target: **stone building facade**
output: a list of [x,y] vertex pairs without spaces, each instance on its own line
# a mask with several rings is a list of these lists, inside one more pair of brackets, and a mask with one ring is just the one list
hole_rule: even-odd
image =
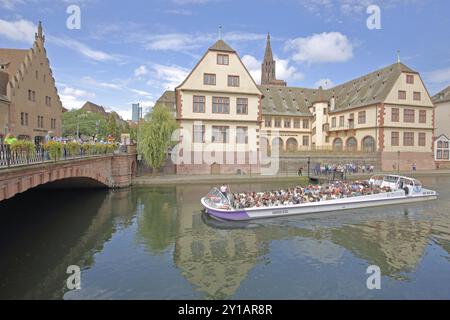
[[38,31],[35,36],[35,41],[32,48],[28,50],[8,49],[0,49],[0,126],[0,132],[3,136],[10,133],[21,139],[29,139],[39,144],[50,130],[56,136],[61,136],[61,116],[63,107],[56,87],[46,50],[44,45],[45,41],[41,22],[39,22]]
[[[259,153],[278,149],[282,152],[300,152],[298,156],[306,156],[318,151],[341,153],[377,154],[382,169],[387,171],[408,170],[415,164],[418,170],[434,169],[434,147],[436,118],[434,105],[419,73],[399,61],[393,64],[332,88],[310,88],[290,87],[275,78],[276,63],[273,58],[269,36],[264,61],[262,65],[262,85],[256,85],[235,51],[221,40],[211,47],[183,84],[178,87],[174,93],[166,92],[160,100],[166,105],[176,106],[178,120],[182,128],[203,142],[194,142],[184,137],[179,138],[185,144],[192,145],[197,152],[203,152],[205,143],[210,143],[213,136],[214,127],[227,127],[230,132],[231,139],[212,144],[218,147],[238,151],[255,151]],[[217,171],[200,163],[194,167],[179,166],[179,173],[200,173],[209,174]],[[236,144],[237,128],[248,127],[248,138],[238,138],[246,143],[242,145]],[[236,110],[238,99],[248,99],[247,114],[238,114]],[[213,112],[217,108],[216,97],[225,97],[226,113]],[[226,77],[235,75],[241,80],[238,87],[230,87]],[[237,172],[242,166],[230,165],[216,172]],[[219,56],[228,56],[227,64],[219,63]],[[249,136],[253,129],[257,134]]]

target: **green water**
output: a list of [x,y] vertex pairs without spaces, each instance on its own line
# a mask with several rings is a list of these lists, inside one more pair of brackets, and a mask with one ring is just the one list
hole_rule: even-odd
[[[441,195],[438,201],[411,205],[375,208],[266,220],[244,224],[217,223],[202,214],[199,199],[212,187],[207,185],[152,188],[134,188],[118,191],[78,190],[70,192],[61,192],[45,190],[26,193],[0,205],[0,298],[5,299],[334,299],[404,299],[423,298],[450,299],[450,177],[423,179],[425,186],[439,191]],[[81,290],[69,291],[66,286],[67,268],[70,264],[81,267]],[[382,271],[381,290],[367,290],[367,266],[378,265]],[[287,183],[232,186],[233,190],[264,190],[293,184]]]

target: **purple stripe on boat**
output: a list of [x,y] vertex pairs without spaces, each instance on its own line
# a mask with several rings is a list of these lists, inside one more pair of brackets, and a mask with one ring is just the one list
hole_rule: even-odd
[[242,221],[249,220],[250,216],[244,211],[237,212],[235,211],[228,213],[217,211],[211,209],[207,209],[207,212],[211,215],[220,219],[227,220]]

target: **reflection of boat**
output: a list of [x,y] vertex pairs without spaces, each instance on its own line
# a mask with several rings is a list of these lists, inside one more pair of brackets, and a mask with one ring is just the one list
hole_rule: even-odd
[[307,214],[370,207],[418,202],[437,199],[437,192],[423,188],[421,182],[412,178],[392,175],[386,176],[376,176],[369,180],[370,185],[380,187],[388,187],[390,191],[358,196],[353,196],[329,200],[323,200],[315,202],[306,202],[295,205],[287,205],[245,208],[234,208],[232,196],[224,193],[215,188],[210,191],[206,196],[200,200],[209,215],[220,220],[243,221],[255,219],[268,218],[283,216]]

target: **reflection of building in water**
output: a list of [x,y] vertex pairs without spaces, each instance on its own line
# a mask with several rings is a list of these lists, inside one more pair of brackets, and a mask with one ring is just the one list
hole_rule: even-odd
[[412,271],[420,261],[425,251],[431,231],[431,223],[427,221],[414,221],[406,218],[401,220],[397,219],[390,221],[367,221],[363,224],[357,224],[347,225],[331,230],[330,240],[339,245],[349,250],[355,255],[368,261],[369,264],[380,266],[383,275],[389,276],[395,278],[400,278],[399,273]]
[[197,194],[206,194],[208,188],[203,186],[177,187],[177,198],[182,209],[179,213],[177,221],[178,235],[175,245],[175,254],[174,259],[176,266],[182,270],[182,275],[209,299],[224,299],[232,297],[249,272],[256,264],[259,256],[267,253],[267,247],[260,245],[256,233],[251,230],[219,230],[210,228],[202,222],[198,204]]
[[[18,227],[11,227],[12,223],[7,224],[9,229],[14,228],[12,233],[19,235],[27,234],[26,238],[15,239],[7,232],[0,232],[9,241],[8,248],[2,251],[2,258],[1,273],[7,277],[7,281],[3,281],[0,291],[0,297],[11,299],[62,299],[66,291],[65,282],[68,276],[66,272],[69,265],[78,265],[82,269],[91,267],[95,264],[94,255],[102,250],[105,243],[111,238],[118,228],[125,227],[131,224],[135,205],[127,189],[106,193],[102,191],[96,192],[91,191],[79,193],[54,193],[52,201],[46,204],[38,200],[33,202],[33,195],[24,195],[25,202],[38,203],[40,208],[39,212],[46,213],[37,217],[30,215],[21,220]],[[12,212],[20,212],[25,205],[19,203]],[[43,194],[34,194],[37,199]],[[27,255],[17,254],[26,252]],[[77,203],[76,209],[73,203]]]

